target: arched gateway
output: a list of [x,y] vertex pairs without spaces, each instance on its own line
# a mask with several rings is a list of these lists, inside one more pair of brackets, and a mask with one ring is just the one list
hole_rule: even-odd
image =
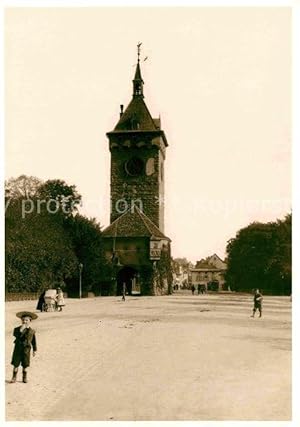
[[129,266],[126,266],[121,268],[117,274],[117,295],[122,295],[123,291],[123,287],[125,284],[126,293],[129,295],[136,294],[140,294],[140,285],[138,281],[139,275],[137,270],[136,269]]

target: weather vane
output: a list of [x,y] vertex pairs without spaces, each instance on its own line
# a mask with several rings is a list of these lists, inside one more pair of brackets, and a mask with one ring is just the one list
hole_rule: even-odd
[[138,63],[140,60],[140,53],[142,42],[139,42],[137,45],[137,49],[138,59]]
[[[140,61],[141,48],[142,42],[139,42],[137,45],[137,53],[138,59],[137,63],[141,62]],[[148,58],[148,56],[146,56],[143,60],[143,62],[147,60]],[[138,64],[133,64],[133,66],[135,66]]]

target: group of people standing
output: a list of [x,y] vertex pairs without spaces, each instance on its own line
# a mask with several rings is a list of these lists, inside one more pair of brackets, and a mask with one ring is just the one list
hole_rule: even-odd
[[[62,310],[65,305],[64,297],[63,292],[61,288],[57,288],[57,290],[55,298],[54,297],[55,300],[53,301],[58,311],[62,311]],[[38,300],[37,306],[36,309],[42,311],[40,312],[45,311],[45,303],[46,305],[45,297],[46,291],[44,290],[40,296]]]
[[[206,292],[206,286],[204,285],[198,284],[197,287],[198,296],[201,292],[201,294],[205,294]],[[192,285],[191,288],[192,294],[194,295],[196,289],[194,285]]]

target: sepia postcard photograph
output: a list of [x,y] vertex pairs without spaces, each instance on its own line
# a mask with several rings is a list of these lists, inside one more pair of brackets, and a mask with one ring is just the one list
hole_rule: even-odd
[[201,4],[106,4],[86,2],[8,2],[3,9],[4,133],[3,214],[4,231],[3,326],[4,416],[5,422],[122,422],[258,422],[271,421],[286,425],[294,421],[292,411],[292,305],[296,299],[292,289],[292,227],[294,212],[292,192],[293,98],[292,76],[293,56],[292,34],[293,8],[283,2],[277,5]]

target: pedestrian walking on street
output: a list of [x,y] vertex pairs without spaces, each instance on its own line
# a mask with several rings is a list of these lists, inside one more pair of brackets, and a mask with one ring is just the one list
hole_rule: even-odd
[[124,281],[122,291],[122,300],[125,301],[126,289],[126,284]]
[[64,296],[63,297],[63,292],[60,287],[59,289],[58,287],[57,291],[56,302],[58,309],[58,311],[62,311],[62,309],[65,305]]
[[262,317],[262,305],[263,297],[258,288],[257,290],[256,288],[254,296],[254,301],[253,314],[250,316],[254,318],[257,308],[259,312],[259,317]]
[[193,296],[195,291],[195,287],[193,284],[191,288],[192,292],[192,294]]
[[38,316],[34,313],[32,313],[27,311],[17,312],[16,316],[20,318],[22,322],[21,326],[14,328],[13,335],[15,337],[13,354],[11,363],[14,367],[13,372],[11,383],[15,383],[17,377],[18,367],[22,364],[23,372],[23,382],[27,384],[27,369],[30,365],[30,357],[31,347],[33,350],[33,356],[35,356],[37,349],[35,330],[30,327],[31,321],[37,319]]
[[199,283],[197,287],[198,295],[199,295],[201,290],[201,286]]

